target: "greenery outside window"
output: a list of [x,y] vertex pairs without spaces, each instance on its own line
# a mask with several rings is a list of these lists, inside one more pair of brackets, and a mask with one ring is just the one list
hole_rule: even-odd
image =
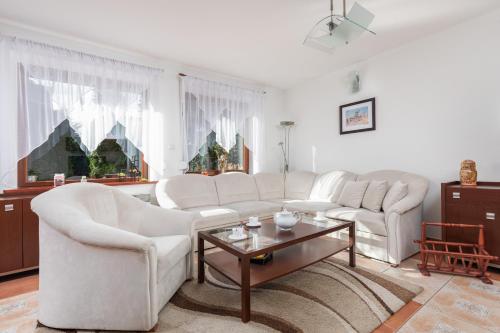
[[249,154],[249,150],[244,144],[243,137],[236,133],[236,144],[227,152],[217,141],[217,134],[212,130],[207,137],[206,143],[199,149],[199,153],[189,162],[188,173],[199,173],[212,175],[222,172],[238,171],[248,173]]
[[141,152],[123,136],[124,128],[119,122],[99,145],[95,151],[90,152],[81,144],[77,133],[72,129],[67,119],[57,127],[46,142],[32,152],[24,159],[20,161],[20,167],[19,180],[20,186],[40,186],[52,184],[55,173],[64,173],[67,181],[80,181],[84,176],[91,181],[117,181],[138,180],[142,178],[147,178],[147,164],[143,161]]

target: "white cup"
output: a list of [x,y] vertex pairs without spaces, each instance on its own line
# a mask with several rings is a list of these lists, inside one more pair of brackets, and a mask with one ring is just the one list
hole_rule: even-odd
[[323,211],[317,211],[316,213],[316,217],[317,219],[321,219],[321,220],[326,218],[325,212]]
[[241,237],[243,234],[243,228],[241,227],[234,227],[236,228],[232,228],[232,234],[237,237]]
[[249,224],[251,225],[255,225],[259,223],[259,217],[257,216],[253,216],[249,217]]

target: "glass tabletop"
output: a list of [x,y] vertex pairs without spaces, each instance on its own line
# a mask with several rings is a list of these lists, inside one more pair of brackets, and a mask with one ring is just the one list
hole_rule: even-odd
[[212,236],[223,242],[228,244],[237,249],[244,252],[250,252],[260,250],[277,244],[289,242],[301,237],[305,237],[320,233],[333,229],[331,232],[350,226],[351,222],[332,219],[327,219],[323,221],[316,221],[312,216],[304,215],[301,221],[290,230],[285,230],[281,229],[274,223],[272,218],[260,220],[262,226],[258,228],[242,228],[242,233],[236,237],[236,228],[244,226],[241,224],[236,224],[232,226],[214,229],[206,232]]

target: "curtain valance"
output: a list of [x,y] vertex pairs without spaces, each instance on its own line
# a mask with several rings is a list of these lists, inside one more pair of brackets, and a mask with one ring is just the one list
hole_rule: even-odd
[[[163,173],[163,107],[160,89],[162,77],[161,70],[92,55],[17,38],[0,35],[0,166],[0,187],[16,187],[16,162],[27,156],[36,148],[43,144],[60,124],[66,120],[77,135],[84,151],[93,152],[102,140],[110,136],[118,125],[124,131],[123,136],[144,154],[144,159],[152,169],[158,173]],[[117,140],[121,144],[127,140]]]
[[252,152],[251,167],[255,173],[259,170],[259,161],[261,157],[263,129],[262,117],[264,96],[262,91],[241,88],[223,83],[185,75],[181,80],[181,88],[182,120],[184,145],[184,159],[187,163],[198,154],[207,141],[207,136],[213,131],[216,135],[216,141],[228,152],[236,143],[236,135],[238,134],[244,138],[244,142]]

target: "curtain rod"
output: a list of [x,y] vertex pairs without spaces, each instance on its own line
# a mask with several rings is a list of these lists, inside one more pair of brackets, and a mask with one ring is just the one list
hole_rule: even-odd
[[11,36],[0,34],[0,37],[4,37],[12,39],[13,41],[18,40],[24,43],[28,43],[33,44],[44,47],[48,47],[54,49],[70,53],[75,53],[81,56],[100,59],[101,60],[127,65],[133,66],[150,70],[155,71],[164,72],[164,70],[160,68],[143,65],[121,60],[100,56],[93,54],[75,50],[68,48],[53,45],[37,41],[20,38],[15,36]]
[[[184,73],[180,73],[182,72],[178,73],[178,76],[183,77],[189,76],[194,77],[196,76],[194,76],[188,75]],[[267,92],[266,91],[262,91],[261,90],[262,94],[267,94]],[[248,89],[249,90],[256,90],[254,89]],[[203,80],[209,81],[211,80],[207,80],[205,79]],[[247,89],[247,88],[241,88],[243,89]]]

